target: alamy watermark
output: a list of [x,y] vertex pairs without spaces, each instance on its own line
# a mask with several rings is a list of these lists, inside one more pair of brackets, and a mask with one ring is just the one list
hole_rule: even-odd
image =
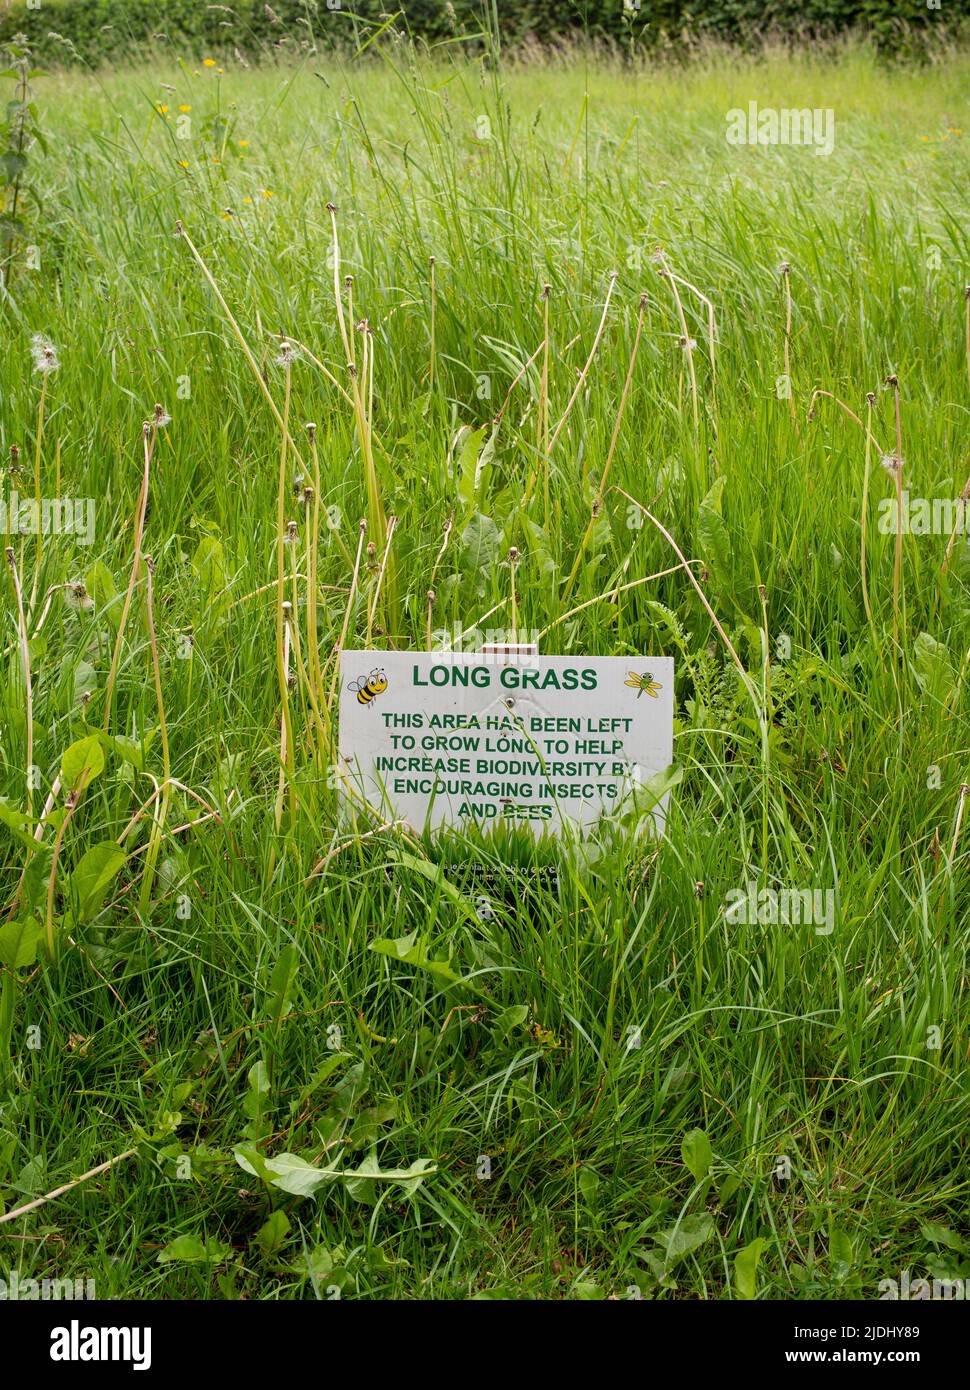
[[0,532],[11,535],[66,534],[75,536],[79,545],[90,546],[95,542],[95,498],[24,498],[14,489],[8,498],[0,498]]
[[899,529],[903,535],[961,535],[970,533],[967,497],[938,498],[913,497],[905,487],[902,491],[902,506],[896,496],[885,497],[879,501],[878,531],[882,534],[896,534]]
[[828,156],[833,152],[835,141],[835,114],[832,108],[779,109],[759,106],[757,101],[748,101],[747,108],[733,108],[726,113],[726,139],[728,144],[756,146],[780,145],[811,146],[815,155]]
[[903,1270],[899,1279],[887,1278],[879,1282],[879,1299],[885,1301],[970,1301],[970,1279],[958,1277],[952,1279],[928,1278],[912,1279],[909,1269]]
[[768,925],[814,925],[816,935],[827,936],[834,930],[835,916],[835,894],[833,889],[815,889],[786,887],[779,889],[768,887],[759,890],[757,883],[751,879],[743,888],[729,888],[725,908],[725,919],[729,924]]
[[6,1280],[0,1276],[0,1301],[61,1301],[92,1300],[96,1298],[95,1280],[91,1278],[22,1278],[17,1270],[8,1271]]

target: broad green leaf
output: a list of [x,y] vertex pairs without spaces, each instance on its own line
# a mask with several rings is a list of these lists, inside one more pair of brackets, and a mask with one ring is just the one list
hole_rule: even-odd
[[205,536],[200,541],[192,560],[192,566],[204,587],[211,592],[225,588],[227,580],[223,543],[212,536]]
[[601,1287],[592,1280],[580,1280],[573,1286],[572,1294],[578,1301],[598,1301],[603,1300],[605,1296]]
[[35,962],[38,944],[43,936],[43,928],[33,916],[10,920],[0,926],[0,964],[11,970],[28,967]]
[[127,736],[115,736],[100,734],[104,746],[124,761],[130,764],[138,771],[143,771],[145,744]]
[[179,1263],[202,1263],[216,1265],[226,1262],[233,1254],[232,1247],[211,1237],[204,1240],[199,1236],[188,1234],[173,1239],[157,1256],[158,1264]]
[[418,1159],[407,1169],[381,1170],[375,1154],[370,1153],[356,1169],[340,1174],[345,1179],[348,1193],[358,1201],[373,1201],[375,1195],[374,1182],[392,1182],[401,1187],[407,1195],[412,1195],[424,1179],[436,1171],[435,1165],[428,1159]]
[[0,822],[6,826],[17,841],[24,847],[34,850],[37,846],[33,838],[27,831],[25,827],[32,823],[27,814],[16,807],[6,798],[0,797]]
[[580,1170],[578,1180],[579,1189],[587,1205],[593,1208],[600,1186],[600,1179],[597,1173],[590,1167],[584,1166]]
[[283,1210],[279,1210],[272,1213],[267,1220],[255,1235],[253,1242],[265,1258],[276,1254],[283,1244],[290,1230],[290,1221]]
[[499,557],[500,534],[498,526],[491,518],[477,512],[472,515],[461,534],[461,566],[464,571],[470,571],[486,569],[493,565]]
[[82,784],[86,786],[100,774],[105,764],[105,757],[101,742],[97,735],[91,735],[76,741],[64,753],[61,762],[61,775],[62,785],[65,790],[74,790]]
[[529,1014],[529,1008],[526,1004],[507,1007],[497,1018],[492,1027],[492,1035],[498,1041],[504,1040],[508,1035],[527,1021]]
[[718,1190],[718,1201],[723,1207],[738,1190],[741,1184],[741,1180],[736,1174],[728,1174],[722,1181]]
[[473,506],[477,492],[479,465],[479,450],[485,435],[485,427],[474,430],[464,425],[456,438],[455,445],[458,461],[457,469],[458,479],[458,498],[461,510],[464,514]]
[[912,654],[913,671],[920,688],[928,695],[944,703],[949,703],[956,690],[956,679],[949,652],[946,646],[925,632],[921,632],[914,642]]
[[921,1225],[920,1229],[923,1236],[933,1244],[945,1247],[960,1252],[967,1251],[967,1242],[955,1232],[949,1228],[934,1222],[928,1222]]
[[766,1243],[763,1238],[759,1237],[750,1243],[735,1256],[734,1265],[734,1280],[737,1297],[742,1300],[752,1300],[756,1299],[757,1269],[762,1251]]
[[417,873],[432,883],[444,893],[459,911],[463,913],[469,922],[477,924],[479,920],[473,907],[463,895],[445,875],[442,866],[402,850],[391,849],[389,856],[394,862]]
[[653,1236],[654,1241],[661,1246],[664,1252],[666,1268],[670,1267],[711,1238],[714,1233],[714,1223],[712,1217],[706,1214],[686,1216],[674,1227]]
[[267,1158],[253,1145],[237,1145],[233,1151],[233,1156],[241,1168],[251,1176],[258,1178],[269,1186],[273,1185],[274,1176],[267,1167]]
[[430,972],[450,982],[457,982],[460,978],[447,961],[439,961],[429,958],[427,945],[417,940],[416,932],[396,940],[388,939],[379,939],[370,943],[369,949],[378,953]]
[[418,1159],[406,1169],[381,1170],[374,1154],[370,1155],[355,1171],[324,1167],[317,1167],[295,1154],[283,1153],[273,1158],[264,1158],[251,1146],[237,1146],[233,1155],[244,1171],[261,1178],[270,1185],[292,1195],[302,1197],[313,1196],[320,1187],[336,1180],[346,1181],[351,1194],[360,1198],[364,1184],[375,1182],[393,1182],[409,1193],[413,1192],[423,1179],[436,1170],[434,1165],[427,1159]]
[[683,1161],[698,1183],[708,1175],[713,1159],[713,1154],[710,1142],[706,1134],[699,1129],[693,1129],[684,1136],[681,1147],[681,1154]]
[[287,943],[281,950],[273,969],[270,979],[266,1003],[268,1016],[279,1022],[288,1011],[290,998],[300,961],[299,951],[293,944]]
[[0,164],[8,180],[12,182],[27,168],[28,161],[26,156],[14,150],[10,149],[0,155]]
[[126,861],[126,852],[113,841],[104,841],[87,849],[71,874],[71,885],[78,898],[80,921],[88,920],[100,910],[108,889]]
[[721,510],[722,496],[726,479],[721,474],[701,503],[698,511],[697,528],[698,547],[702,558],[721,589],[730,594],[733,578],[732,571],[730,538]]
[[92,663],[82,659],[77,665],[74,671],[73,688],[73,693],[72,697],[74,706],[81,704],[84,696],[92,694],[98,687],[97,673]]
[[119,595],[112,575],[102,561],[97,560],[90,566],[85,577],[85,586],[95,605],[95,612],[102,614],[116,631],[120,623],[121,605],[118,601]]
[[318,1188],[343,1176],[342,1170],[327,1168],[318,1168],[294,1154],[282,1153],[276,1157],[265,1161],[265,1167],[270,1176],[270,1181],[273,1186],[292,1195],[303,1197],[314,1195]]
[[844,1272],[848,1272],[851,1268],[854,1260],[853,1244],[850,1236],[842,1229],[832,1226],[829,1233],[829,1259],[833,1267],[838,1266],[844,1267]]

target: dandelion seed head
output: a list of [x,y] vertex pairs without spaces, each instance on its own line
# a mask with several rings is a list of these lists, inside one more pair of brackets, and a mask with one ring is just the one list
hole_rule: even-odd
[[64,592],[67,605],[76,611],[91,611],[94,607],[94,602],[83,581],[73,581],[67,585]]
[[60,364],[55,347],[48,339],[38,332],[31,338],[31,354],[33,359],[35,371],[45,375],[58,369]]
[[290,366],[300,358],[299,350],[288,340],[284,338],[281,341],[280,350],[275,359],[277,364],[284,367]]

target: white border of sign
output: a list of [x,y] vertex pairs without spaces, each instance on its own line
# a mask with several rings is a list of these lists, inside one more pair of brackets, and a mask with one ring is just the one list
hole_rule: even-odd
[[[585,830],[629,803],[631,792],[671,766],[673,751],[673,659],[668,657],[600,657],[349,650],[341,653],[339,749],[342,781],[350,799],[364,801],[387,820],[402,819],[418,832],[450,826],[518,825],[538,835],[562,832],[571,822]],[[657,830],[662,830],[667,800],[664,796],[653,812]]]

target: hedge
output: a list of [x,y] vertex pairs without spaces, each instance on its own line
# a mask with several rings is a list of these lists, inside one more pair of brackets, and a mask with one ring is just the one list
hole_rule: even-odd
[[854,29],[869,35],[881,50],[916,48],[933,33],[966,34],[970,26],[970,0],[581,0],[571,4],[559,0],[397,0],[281,0],[237,0],[232,4],[209,4],[204,0],[0,0],[0,44],[23,32],[40,61],[106,63],[131,55],[149,45],[191,58],[235,50],[249,61],[288,51],[297,52],[363,42],[394,12],[402,15],[394,24],[429,42],[481,32],[485,23],[497,28],[506,43],[531,39],[546,45],[585,33],[624,47],[688,46],[690,41],[706,37],[742,44],[768,32],[823,38]]

